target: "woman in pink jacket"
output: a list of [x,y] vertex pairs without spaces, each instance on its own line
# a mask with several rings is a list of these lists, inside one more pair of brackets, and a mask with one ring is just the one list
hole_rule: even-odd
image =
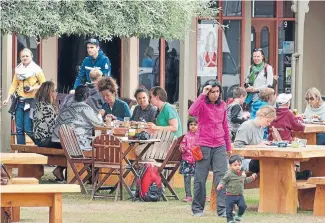
[[[227,170],[227,152],[231,154],[231,143],[227,118],[227,106],[225,102],[221,100],[222,90],[220,83],[216,80],[213,80],[206,83],[202,93],[192,105],[189,110],[189,115],[197,117],[198,123],[197,139],[196,144],[200,146],[203,155],[203,159],[196,162],[194,178],[194,196],[192,204],[192,211],[194,216],[203,216],[203,212],[206,199],[206,181],[210,169],[212,166],[213,173],[214,185],[218,185]],[[226,217],[225,191],[224,189],[216,192],[218,205],[217,212],[218,216]]]

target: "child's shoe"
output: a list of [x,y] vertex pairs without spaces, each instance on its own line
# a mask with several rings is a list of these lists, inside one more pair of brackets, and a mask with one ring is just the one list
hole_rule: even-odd
[[192,202],[192,197],[187,197],[183,199],[183,202]]
[[238,221],[239,222],[243,220],[243,217],[239,215],[235,215],[237,216],[234,216],[234,220]]

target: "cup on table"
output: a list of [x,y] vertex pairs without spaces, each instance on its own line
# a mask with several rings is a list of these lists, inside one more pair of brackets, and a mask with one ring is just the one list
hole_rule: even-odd
[[129,128],[130,126],[130,117],[124,117],[124,126],[125,128]]
[[129,137],[134,138],[136,133],[136,129],[129,129],[129,133],[128,131],[129,135]]
[[301,147],[306,147],[307,143],[307,140],[305,139],[299,139],[298,142]]

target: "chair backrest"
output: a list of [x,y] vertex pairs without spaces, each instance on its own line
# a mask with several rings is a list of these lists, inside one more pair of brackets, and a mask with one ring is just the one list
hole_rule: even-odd
[[112,135],[109,135],[103,134],[96,137],[93,142],[93,161],[97,163],[110,164],[120,164],[120,160],[122,159],[122,146],[120,140],[116,137]]
[[79,143],[76,135],[75,132],[70,126],[63,124],[59,129],[59,136],[62,147],[67,157],[72,158],[85,158],[83,153],[79,145]]
[[182,141],[184,137],[184,135],[183,135],[174,140],[174,141],[170,147],[168,152],[163,162],[162,167],[163,168],[168,164],[179,164],[181,160],[181,153],[179,148]]
[[168,152],[171,145],[175,139],[174,133],[168,130],[160,130],[155,132],[154,132],[151,138],[156,139],[160,139],[160,141],[159,143],[155,143],[152,147],[151,146],[145,154],[144,153],[143,159],[159,159],[163,160],[166,156]]

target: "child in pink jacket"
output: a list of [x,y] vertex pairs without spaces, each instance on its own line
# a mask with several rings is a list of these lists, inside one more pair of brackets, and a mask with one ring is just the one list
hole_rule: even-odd
[[195,161],[193,156],[192,153],[192,148],[197,144],[195,144],[197,128],[198,123],[197,122],[196,118],[190,118],[187,123],[188,131],[184,137],[182,142],[180,146],[180,148],[182,155],[182,159],[180,169],[180,173],[184,175],[184,180],[185,190],[186,196],[183,201],[186,202],[192,202],[191,183],[191,177],[194,176]]

